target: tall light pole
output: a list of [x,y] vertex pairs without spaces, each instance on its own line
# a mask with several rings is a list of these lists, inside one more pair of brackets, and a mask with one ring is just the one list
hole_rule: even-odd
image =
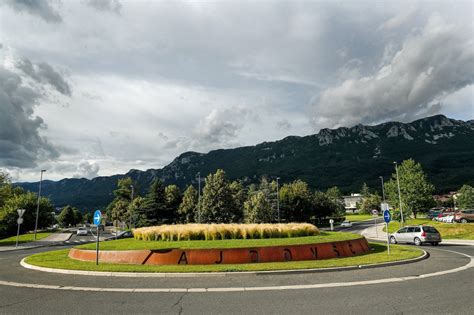
[[383,177],[381,176],[378,177],[381,179],[382,190],[383,196],[383,201],[385,204],[386,198],[385,200],[384,186]]
[[[133,202],[134,198],[134,185],[132,185],[134,184],[130,185],[131,191],[131,196],[130,207]],[[129,222],[129,227],[131,230],[132,222],[132,213],[130,213]]]
[[402,207],[402,202],[400,189],[400,185],[398,171],[398,166],[397,162],[394,162],[396,170],[397,182],[399,198],[399,206],[400,210],[401,220],[402,226],[404,222]]
[[280,223],[280,216],[279,199],[279,181],[280,177],[278,177],[276,178],[277,186],[277,213],[278,223]]
[[198,223],[201,223],[201,181],[200,172],[197,173],[198,179]]
[[45,170],[41,170],[39,187],[39,191],[38,195],[37,204],[36,219],[35,224],[34,239],[36,242],[37,238],[37,230],[39,213],[40,199],[41,195],[42,181],[43,173],[47,171]]

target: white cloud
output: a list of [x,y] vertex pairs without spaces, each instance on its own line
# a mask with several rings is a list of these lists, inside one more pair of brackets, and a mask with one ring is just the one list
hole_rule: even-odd
[[[48,178],[57,179],[89,172],[76,170],[83,160],[100,165],[99,175],[126,173],[130,168],[161,168],[185,150],[205,152],[219,148],[253,144],[280,139],[290,134],[307,135],[316,128],[388,119],[400,119],[442,109],[458,118],[472,119],[472,93],[448,94],[463,85],[452,77],[444,83],[435,78],[458,71],[465,75],[458,65],[470,49],[467,45],[460,55],[460,38],[467,44],[472,36],[472,4],[428,3],[385,2],[377,6],[372,1],[354,3],[279,1],[223,1],[215,2],[183,1],[132,1],[96,0],[27,2],[35,8],[17,7],[23,2],[10,0],[7,5],[0,5],[0,53],[4,67],[14,68],[17,60],[6,55],[22,56],[35,62],[20,75],[26,86],[41,84],[40,95],[29,118],[42,117],[36,135],[54,146],[62,155],[31,154],[38,166],[24,164],[15,171],[18,179],[36,180],[38,167],[48,168]],[[430,31],[448,34],[443,48],[437,40],[431,51],[427,48],[426,21],[436,11],[448,22],[437,25]],[[317,110],[317,124],[311,126],[313,109]],[[52,65],[52,69],[40,68],[40,61]],[[451,63],[438,62],[444,60],[442,54],[446,54]],[[409,103],[399,96],[410,95]],[[0,102],[0,110],[5,113],[5,105]],[[416,46],[423,55],[417,58]]]
[[474,41],[470,32],[455,25],[446,24],[439,16],[435,15],[429,21],[421,32],[406,39],[403,45],[390,62],[371,75],[357,79],[349,79],[337,86],[326,89],[314,101],[314,110],[313,123],[315,128],[344,126],[350,126],[360,123],[372,123],[392,119],[409,120],[439,112],[441,108],[439,104],[446,96],[459,90],[473,83],[474,75],[472,68],[474,61]]

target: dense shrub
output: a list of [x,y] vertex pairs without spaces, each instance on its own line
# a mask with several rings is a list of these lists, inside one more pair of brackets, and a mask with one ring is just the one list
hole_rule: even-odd
[[320,233],[316,226],[306,223],[289,223],[287,224],[196,224],[174,225],[164,225],[138,228],[133,230],[134,237],[138,240],[153,241],[171,241],[194,240],[213,240],[236,239],[276,238],[298,237],[305,236],[312,236]]

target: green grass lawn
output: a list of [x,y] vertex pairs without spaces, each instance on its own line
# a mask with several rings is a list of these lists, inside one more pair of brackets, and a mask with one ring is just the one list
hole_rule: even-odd
[[[25,234],[19,235],[19,244],[21,243],[25,243],[34,241],[34,233],[29,233]],[[8,246],[15,245],[16,243],[16,235],[3,239],[0,240],[0,246]],[[52,232],[38,232],[37,235],[37,240],[40,240],[52,234]]]
[[[286,238],[255,239],[215,240],[211,240],[207,241],[203,240],[185,241],[150,241],[136,240],[132,238],[113,241],[101,242],[100,248],[104,250],[128,250],[151,249],[197,249],[226,248],[241,248],[246,247],[273,246],[303,244],[308,244],[348,240],[361,238],[359,234],[335,232],[321,232],[319,235],[302,237]],[[95,243],[79,245],[75,248],[86,249],[95,249]]]
[[370,243],[370,247],[374,249],[371,252],[354,257],[319,260],[287,262],[241,264],[211,265],[172,265],[162,266],[140,265],[113,264],[101,263],[97,266],[92,262],[85,262],[68,258],[69,249],[58,250],[35,254],[26,258],[26,262],[30,264],[44,267],[75,270],[97,271],[120,272],[219,272],[242,271],[256,271],[275,270],[298,269],[323,268],[335,267],[356,266],[393,261],[404,260],[421,256],[423,252],[419,249],[415,247],[396,245],[391,245],[391,254],[388,255],[385,245],[373,243]]
[[[474,223],[463,223],[465,224],[457,223],[445,223],[434,221],[424,218],[419,218],[417,219],[408,219],[405,225],[429,225],[435,227],[441,234],[442,238],[447,239],[463,239],[474,240]],[[391,221],[389,224],[389,232],[392,233],[396,231],[400,228],[400,223],[396,221]]]
[[348,220],[352,222],[363,221],[376,218],[372,215],[368,214],[354,214],[352,215],[345,215],[345,219]]

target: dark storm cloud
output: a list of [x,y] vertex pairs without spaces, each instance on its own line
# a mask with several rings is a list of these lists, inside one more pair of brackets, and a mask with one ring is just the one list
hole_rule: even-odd
[[42,118],[34,115],[33,110],[40,100],[42,96],[32,88],[22,85],[22,80],[20,76],[0,66],[0,166],[7,167],[35,167],[36,161],[55,158],[59,156],[58,150],[44,138],[39,135],[39,130],[46,127]]
[[52,23],[59,23],[63,21],[60,15],[48,0],[6,0],[6,4],[18,12],[25,12],[34,16],[38,16],[47,22]]
[[21,70],[27,75],[39,83],[46,83],[50,85],[60,93],[71,97],[71,88],[69,84],[60,73],[53,69],[53,67],[46,63],[42,62],[43,63],[33,64],[28,58],[22,58],[18,63],[17,61],[16,67]]

